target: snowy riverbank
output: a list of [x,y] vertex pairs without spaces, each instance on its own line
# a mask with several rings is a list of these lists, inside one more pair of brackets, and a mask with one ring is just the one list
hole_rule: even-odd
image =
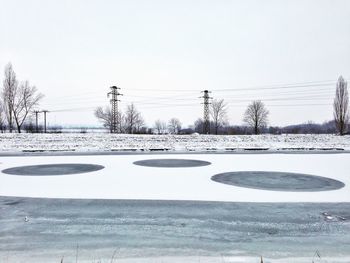
[[268,151],[323,151],[350,150],[350,136],[324,135],[242,135],[226,136],[204,135],[147,135],[89,134],[12,134],[6,133],[0,135],[0,153],[41,152],[107,152],[130,151],[146,152],[159,151],[182,152],[237,152],[257,150]]

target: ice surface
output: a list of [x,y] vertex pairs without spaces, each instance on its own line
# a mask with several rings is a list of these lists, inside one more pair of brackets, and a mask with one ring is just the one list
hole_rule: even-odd
[[[99,155],[77,156],[35,156],[1,157],[0,170],[19,166],[70,163],[80,163],[101,165],[105,167],[101,170],[87,173],[61,176],[17,176],[0,173],[0,196],[16,196],[39,197],[113,199],[181,200],[249,202],[350,202],[350,179],[348,165],[350,161],[350,154],[255,154],[251,155],[243,154],[181,154],[151,155],[155,159],[192,159],[210,162],[209,166],[170,169],[139,166],[132,164],[136,161],[145,160],[145,155]],[[211,180],[212,176],[216,174],[236,171],[266,171],[300,173],[326,177],[345,183],[345,187],[338,190],[318,192],[298,192],[294,193],[279,191],[269,191],[239,187],[217,183]]]
[[[316,262],[350,262],[350,203],[240,203],[173,201],[105,200],[90,200],[7,198],[0,198],[0,262],[15,263],[59,262],[64,255],[64,262],[74,262],[78,248],[78,262],[93,262],[99,260],[110,263],[112,255],[116,250],[116,262],[221,262],[245,262],[258,263],[262,254],[266,262],[311,262],[317,249],[324,260]],[[29,222],[23,221],[27,215]],[[332,217],[331,221],[326,217]]]
[[134,162],[135,165],[137,165],[149,167],[170,168],[176,168],[193,167],[197,167],[210,165],[210,162],[201,161],[197,160],[189,159],[146,159],[148,160],[143,160]]
[[335,190],[345,187],[343,183],[333,179],[317,176],[307,174],[303,174],[280,172],[258,171],[241,171],[239,172],[230,172],[214,175],[211,179],[216,182],[235,186],[266,190],[280,191],[299,192],[311,192]]
[[10,168],[3,170],[2,173],[15,175],[32,176],[38,176],[59,175],[75,174],[96,171],[103,169],[104,167],[99,165],[87,164],[82,164],[70,163],[68,164],[52,164],[40,165],[22,166]]

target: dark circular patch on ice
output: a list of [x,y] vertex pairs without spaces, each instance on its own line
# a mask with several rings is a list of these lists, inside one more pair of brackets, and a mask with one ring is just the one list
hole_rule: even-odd
[[211,177],[211,180],[221,183],[231,185],[242,187],[266,190],[278,191],[301,192],[312,192],[334,190],[339,189],[345,186],[345,184],[339,181],[329,178],[318,176],[303,174],[280,172],[254,171],[241,171],[237,172],[230,172],[218,174]]
[[100,170],[104,168],[104,166],[91,164],[81,164],[75,163],[77,164],[53,164],[41,165],[25,166],[17,167],[6,169],[1,172],[12,175],[33,176],[40,176],[59,175],[63,175],[83,173],[91,172]]
[[185,159],[150,159],[148,160],[143,160],[134,162],[135,166],[136,165],[151,167],[172,168],[195,167],[206,166],[211,164],[210,162],[197,160]]

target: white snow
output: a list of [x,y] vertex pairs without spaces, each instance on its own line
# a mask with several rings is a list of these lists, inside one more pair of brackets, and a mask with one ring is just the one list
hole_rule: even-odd
[[165,149],[171,151],[201,151],[239,151],[252,148],[256,149],[281,150],[297,150],[338,149],[350,150],[350,136],[324,135],[260,135],[256,136],[242,135],[229,136],[201,135],[124,135],[102,133],[72,134],[12,134],[6,133],[0,135],[0,153],[42,151],[55,151],[96,152],[133,150],[142,151],[161,150]]
[[[96,172],[57,176],[19,176],[0,173],[0,196],[44,197],[55,198],[82,198],[105,199],[142,199],[173,200],[190,200],[248,202],[350,202],[350,177],[349,172],[350,154],[279,154],[194,154],[138,155],[98,155],[76,156],[35,156],[1,157],[0,170],[18,166],[59,163],[87,163],[103,165],[105,169]],[[346,186],[340,190],[317,192],[281,192],[251,189],[217,183],[210,180],[211,176],[219,173],[232,171],[278,171],[302,173],[332,178],[344,182]],[[173,158],[202,160],[212,162],[210,166],[191,168],[153,168],[134,165],[132,162],[152,158]]]

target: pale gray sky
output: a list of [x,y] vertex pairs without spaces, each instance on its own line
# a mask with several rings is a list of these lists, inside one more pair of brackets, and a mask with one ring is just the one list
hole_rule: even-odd
[[[167,119],[176,116],[185,124],[191,124],[197,118],[203,116],[199,90],[210,89],[214,98],[224,98],[229,104],[229,122],[241,125],[243,112],[251,99],[264,100],[270,111],[270,125],[281,125],[310,121],[321,122],[332,118],[332,103],[335,87],[334,83],[341,73],[348,80],[350,76],[350,1],[346,0],[283,0],[244,0],[239,1],[217,0],[138,1],[134,0],[114,1],[64,1],[0,0],[0,67],[2,73],[6,64],[11,61],[20,80],[28,80],[46,95],[41,107],[50,110],[80,109],[70,112],[52,112],[49,116],[49,124],[98,124],[93,115],[93,107],[108,105],[106,94],[111,85],[121,86],[123,95],[121,105],[122,109],[132,100],[142,113],[149,126],[157,119]],[[284,84],[300,83],[319,82],[321,86],[278,88]],[[313,106],[294,106],[297,104],[318,104]],[[279,87],[275,89],[260,89],[273,86]]]

